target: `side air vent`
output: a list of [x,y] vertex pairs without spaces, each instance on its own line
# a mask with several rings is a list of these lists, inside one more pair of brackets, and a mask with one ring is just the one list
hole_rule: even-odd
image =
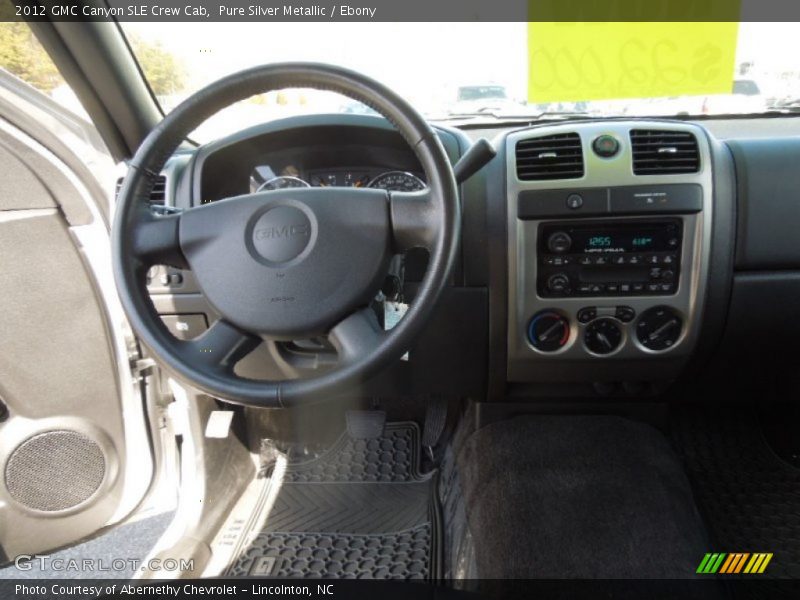
[[631,130],[630,135],[633,159],[633,171],[635,175],[677,174],[698,172],[700,165],[699,151],[696,138],[692,133],[683,131],[655,130]]
[[582,177],[584,173],[583,157],[580,136],[576,133],[567,133],[527,139],[518,142],[516,146],[516,165],[518,179],[527,181],[536,180],[570,179]]
[[[151,205],[165,205],[166,185],[166,177],[162,175],[157,178],[153,188],[151,191],[149,201]],[[115,198],[118,196],[122,186],[123,178],[117,179],[115,190]]]

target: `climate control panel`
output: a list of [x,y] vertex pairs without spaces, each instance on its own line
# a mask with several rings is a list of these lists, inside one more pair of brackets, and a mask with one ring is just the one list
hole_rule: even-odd
[[527,327],[527,337],[530,344],[538,351],[546,354],[558,352],[574,344],[581,344],[589,354],[600,357],[614,354],[626,345],[637,346],[651,352],[667,351],[678,342],[683,332],[683,319],[677,311],[668,306],[657,306],[646,310],[638,316],[634,308],[625,305],[609,306],[585,306],[579,309],[574,317],[557,308],[545,309],[532,316]]
[[[600,383],[668,382],[680,374],[697,346],[710,273],[711,240],[715,207],[712,150],[717,143],[702,127],[692,123],[620,119],[550,124],[511,132],[505,136],[505,220],[507,240],[506,372],[508,383],[541,383],[572,386]],[[685,171],[635,173],[633,142],[639,129],[653,130],[668,137],[677,134],[697,145],[697,160]],[[531,150],[518,154],[518,144],[527,149],[526,142],[556,135],[570,135],[569,160],[583,165],[570,175],[549,166],[549,152],[535,156],[541,163],[536,170],[530,168]]]

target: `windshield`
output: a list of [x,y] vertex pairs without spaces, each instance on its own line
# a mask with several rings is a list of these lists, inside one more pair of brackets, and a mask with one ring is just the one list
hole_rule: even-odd
[[[652,116],[748,114],[778,111],[789,113],[800,108],[800,70],[796,58],[800,53],[800,37],[796,23],[742,23],[733,25],[728,74],[722,73],[724,87],[711,93],[687,93],[678,80],[672,88],[669,82],[675,67],[661,66],[655,75],[664,78],[658,92],[630,97],[604,97],[592,89],[593,98],[579,96],[583,92],[566,93],[546,101],[537,101],[531,80],[542,76],[531,37],[537,33],[525,23],[337,23],[334,28],[325,23],[121,23],[131,46],[163,110],[167,112],[187,96],[224,75],[258,64],[282,61],[317,61],[345,66],[374,77],[402,95],[431,120],[520,119],[577,114],[592,116]],[[200,142],[261,122],[292,115],[314,113],[371,113],[368,107],[333,94],[308,90],[285,90],[251,98],[220,113],[193,135]],[[690,58],[693,62],[687,66],[696,80],[720,76],[716,63],[707,61],[720,47],[699,45]],[[566,80],[572,75],[561,65],[555,76]],[[686,24],[664,24],[679,32]],[[585,49],[576,64],[584,69]]]

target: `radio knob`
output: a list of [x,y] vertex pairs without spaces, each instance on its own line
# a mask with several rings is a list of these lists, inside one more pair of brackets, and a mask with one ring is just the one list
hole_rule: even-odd
[[568,293],[570,289],[570,279],[565,273],[557,273],[550,276],[547,281],[547,290],[551,293],[560,295]]
[[558,231],[550,235],[547,242],[547,246],[550,251],[557,254],[565,253],[571,248],[572,240],[570,236],[566,232]]

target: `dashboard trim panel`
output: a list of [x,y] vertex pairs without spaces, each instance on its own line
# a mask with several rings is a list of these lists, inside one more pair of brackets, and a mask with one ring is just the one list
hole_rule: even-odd
[[[513,382],[556,381],[622,381],[630,379],[629,361],[664,359],[660,376],[664,380],[676,377],[697,343],[709,269],[713,207],[711,156],[706,132],[697,125],[674,122],[636,121],[574,122],[515,131],[505,138],[508,264],[507,379]],[[537,291],[537,254],[539,225],[557,220],[564,220],[563,216],[519,219],[520,196],[532,192],[570,192],[574,190],[634,186],[659,186],[672,184],[695,184],[702,188],[702,211],[681,213],[677,218],[683,221],[682,270],[675,295],[667,296],[542,298]],[[678,131],[690,131],[695,134],[700,152],[700,169],[697,173],[674,175],[633,175],[629,137],[631,128],[648,128]],[[565,180],[522,181],[517,177],[515,158],[516,142],[533,137],[572,132],[580,134],[585,166],[583,177]],[[629,323],[618,322],[623,333],[623,344],[613,353],[600,355],[590,352],[582,341],[586,325],[577,321],[577,313],[582,307],[593,306],[607,309],[621,305],[630,306],[638,316]],[[669,350],[657,351],[646,348],[636,339],[635,330],[639,315],[654,306],[669,306],[683,318],[683,333]],[[545,309],[556,309],[570,321],[570,338],[559,352],[542,352],[531,345],[526,332],[528,323],[533,315]],[[620,140],[620,151],[613,159],[601,158],[592,151],[591,144],[596,137],[609,134]],[[621,223],[642,218],[635,216],[591,216],[599,222]],[[587,362],[602,365],[601,369],[581,369]],[[660,214],[654,210],[651,215],[655,218]]]

